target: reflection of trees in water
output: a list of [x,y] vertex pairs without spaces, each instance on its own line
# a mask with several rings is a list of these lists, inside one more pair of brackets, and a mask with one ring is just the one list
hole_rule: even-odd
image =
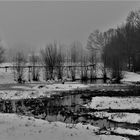
[[1,112],[5,112],[9,113],[13,112],[22,114],[26,114],[27,112],[35,116],[42,114],[51,115],[60,115],[65,116],[69,113],[70,117],[71,115],[72,117],[73,113],[78,112],[79,108],[78,104],[81,104],[82,102],[79,95],[71,95],[67,96],[59,97],[59,96],[48,99],[49,98],[32,99],[12,100],[8,100],[4,101],[4,100],[0,102],[0,108]]
[[[104,118],[100,119],[101,118],[96,117],[85,108],[81,106],[85,103],[86,98],[82,98],[82,95],[69,95],[67,96],[62,96],[64,97],[57,96],[49,99],[47,98],[34,99],[14,100],[4,100],[0,101],[0,111],[6,113],[15,113],[24,115],[33,116],[36,118],[43,119],[51,122],[58,121],[64,122],[66,123],[66,127],[75,127],[77,123],[90,124],[98,127],[102,130],[103,129],[117,128],[116,127],[132,128],[133,126],[123,123],[119,123],[108,120],[108,118]],[[87,100],[89,101],[88,97]]]
[[4,101],[0,102],[1,106],[0,105],[0,110],[3,112],[10,113],[14,112],[20,114],[32,116],[39,118],[44,119],[51,121],[60,121],[72,123],[77,122],[75,121],[79,119],[78,118],[83,111],[81,108],[82,103],[83,105],[83,100],[81,99],[81,95],[69,95],[67,96],[62,96],[64,97],[57,96],[53,98],[49,99],[47,98],[33,99],[15,100]]

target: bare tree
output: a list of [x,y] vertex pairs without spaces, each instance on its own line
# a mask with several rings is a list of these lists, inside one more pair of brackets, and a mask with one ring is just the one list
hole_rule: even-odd
[[0,47],[0,63],[4,62],[4,61],[5,57],[4,59],[5,50],[1,45]]
[[56,66],[57,70],[56,68],[57,74],[58,81],[60,78],[62,81],[63,77],[63,72],[65,60],[64,58],[64,54],[62,50],[62,46],[60,44],[58,48],[57,46],[57,60],[56,61],[57,65],[56,63],[57,68]]
[[53,43],[55,44],[48,44],[45,49],[41,50],[41,54],[43,62],[43,64],[45,67],[45,74],[46,80],[50,80],[54,79],[54,70],[57,64],[57,57],[58,59],[57,54],[57,46],[55,42]]
[[14,58],[14,62],[13,66],[14,72],[14,76],[15,80],[19,83],[24,83],[24,72],[26,61],[24,54],[21,52],[17,52],[15,57]]
[[[89,51],[89,61],[91,65],[90,72],[90,76],[91,80],[93,79],[97,79],[96,78],[97,73],[96,75],[97,64],[101,59],[101,57],[103,49],[105,42],[104,36],[103,33],[102,34],[99,30],[95,30],[94,32],[89,35],[87,43],[87,48]],[[105,72],[104,70],[103,72]]]
[[129,67],[130,70],[135,72],[139,69],[140,69],[139,65],[140,55],[140,49],[139,47],[140,41],[139,37],[140,39],[140,10],[138,11],[131,11],[127,17],[126,21],[125,30],[126,48],[126,55],[128,59],[128,63]]
[[35,81],[39,81],[39,72],[40,68],[37,66],[39,66],[39,62],[40,60],[39,56],[34,53],[36,52],[32,52],[31,57],[30,55],[30,60],[32,67],[32,72],[31,70],[32,74],[32,80]]
[[75,81],[76,79],[76,74],[77,70],[76,67],[79,63],[81,60],[80,61],[81,57],[82,45],[80,42],[76,41],[75,41],[71,44],[70,49],[70,55],[71,69],[70,69],[72,81]]
[[102,49],[104,45],[104,37],[102,33],[98,30],[96,30],[90,34],[88,38],[87,45],[87,49],[90,50],[94,51],[97,50],[102,50]]
[[96,69],[97,62],[96,64],[97,60],[96,62],[96,56],[95,52],[91,51],[89,54],[88,60],[90,65],[90,80],[93,81],[91,80],[96,80],[97,76]]
[[87,67],[88,61],[88,57],[87,56],[83,54],[83,55],[81,59],[81,81],[87,81],[88,79],[88,65]]
[[101,34],[103,35],[102,40],[103,38],[103,42],[102,45],[103,43],[101,54],[101,59],[103,63],[102,64],[100,68],[101,69],[104,82],[105,84],[107,80],[108,79],[107,72],[108,72],[107,69],[107,65],[109,60],[107,59],[108,57],[108,53],[110,53],[110,52],[107,48],[107,46],[111,40],[111,38],[114,34],[115,36],[115,30],[113,29],[109,29],[109,30]]
[[123,42],[123,38],[121,37],[121,33],[119,28],[115,30],[114,33],[112,33],[110,37],[111,37],[106,45],[104,49],[104,53],[103,55],[105,56],[107,68],[108,66],[111,70],[111,77],[115,83],[116,81],[118,84],[123,77],[123,73],[122,72],[124,64],[124,50],[122,49],[123,45],[122,40]]

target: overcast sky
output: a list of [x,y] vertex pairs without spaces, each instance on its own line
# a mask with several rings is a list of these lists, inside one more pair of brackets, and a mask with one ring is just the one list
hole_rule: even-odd
[[34,46],[34,48],[40,47],[44,44],[49,43],[55,40],[62,43],[66,44],[70,44],[75,40],[79,40],[85,45],[89,35],[93,30],[98,29],[102,31],[110,28],[115,27],[125,21],[127,15],[128,15],[129,11],[134,10],[140,8],[140,2],[133,2],[135,1],[130,2],[126,1],[122,2],[123,1],[115,2],[97,2],[93,1],[83,2],[58,2],[55,1],[51,2],[0,2],[0,37],[6,45],[10,48],[16,46],[22,47],[25,45],[18,45],[21,44],[25,44],[26,47]]

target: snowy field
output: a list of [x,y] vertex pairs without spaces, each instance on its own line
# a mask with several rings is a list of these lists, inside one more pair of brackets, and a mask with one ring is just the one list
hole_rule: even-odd
[[[128,138],[122,136],[124,134],[136,136],[140,136],[140,129],[128,129],[120,127],[119,126],[115,128],[111,128],[107,130],[103,130],[100,133],[100,128],[96,126],[89,124],[83,125],[82,123],[78,123],[75,127],[70,127],[74,124],[69,124],[69,127],[66,127],[66,123],[60,122],[49,122],[46,120],[36,119],[32,117],[15,115],[17,114],[0,113],[0,140],[40,140],[38,139],[45,140],[103,140],[128,140]],[[17,99],[15,100],[24,99],[30,99],[42,97],[49,97],[54,94],[58,94],[60,91],[64,91],[84,89],[93,88],[98,89],[99,87],[102,92],[108,88],[109,90],[118,91],[117,84],[112,85],[108,84],[82,84],[78,82],[67,82],[64,84],[53,81],[49,81],[45,82],[43,79],[39,82],[34,82],[22,84],[16,84],[13,77],[13,71],[11,70],[6,71],[5,69],[0,69],[0,100],[10,100]],[[130,110],[135,109],[140,110],[140,97],[106,97],[102,96],[102,97],[97,96],[92,98],[91,102],[83,106],[89,108],[100,110],[109,109],[119,109],[126,110],[124,109]],[[102,111],[100,112],[94,112],[93,115],[97,117],[102,118],[106,117],[109,120],[120,123],[139,124],[140,122],[140,113],[125,113],[127,112],[119,113],[111,113]],[[123,87],[130,85],[127,83],[140,82],[140,75],[135,73],[129,72],[125,72],[125,76],[122,80],[123,84],[119,85],[120,87],[119,91],[124,91]],[[3,66],[7,66],[9,64],[3,64]],[[114,135],[110,133],[113,131]],[[101,76],[100,72],[97,73]],[[96,135],[98,131],[99,135]],[[101,87],[106,87],[105,89]],[[119,134],[120,136],[115,136]]]

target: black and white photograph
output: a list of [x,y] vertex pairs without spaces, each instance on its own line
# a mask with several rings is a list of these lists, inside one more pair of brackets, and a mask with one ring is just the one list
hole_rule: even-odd
[[77,0],[33,0],[0,0],[0,140],[140,140],[140,1],[126,0],[87,0],[83,1]]

